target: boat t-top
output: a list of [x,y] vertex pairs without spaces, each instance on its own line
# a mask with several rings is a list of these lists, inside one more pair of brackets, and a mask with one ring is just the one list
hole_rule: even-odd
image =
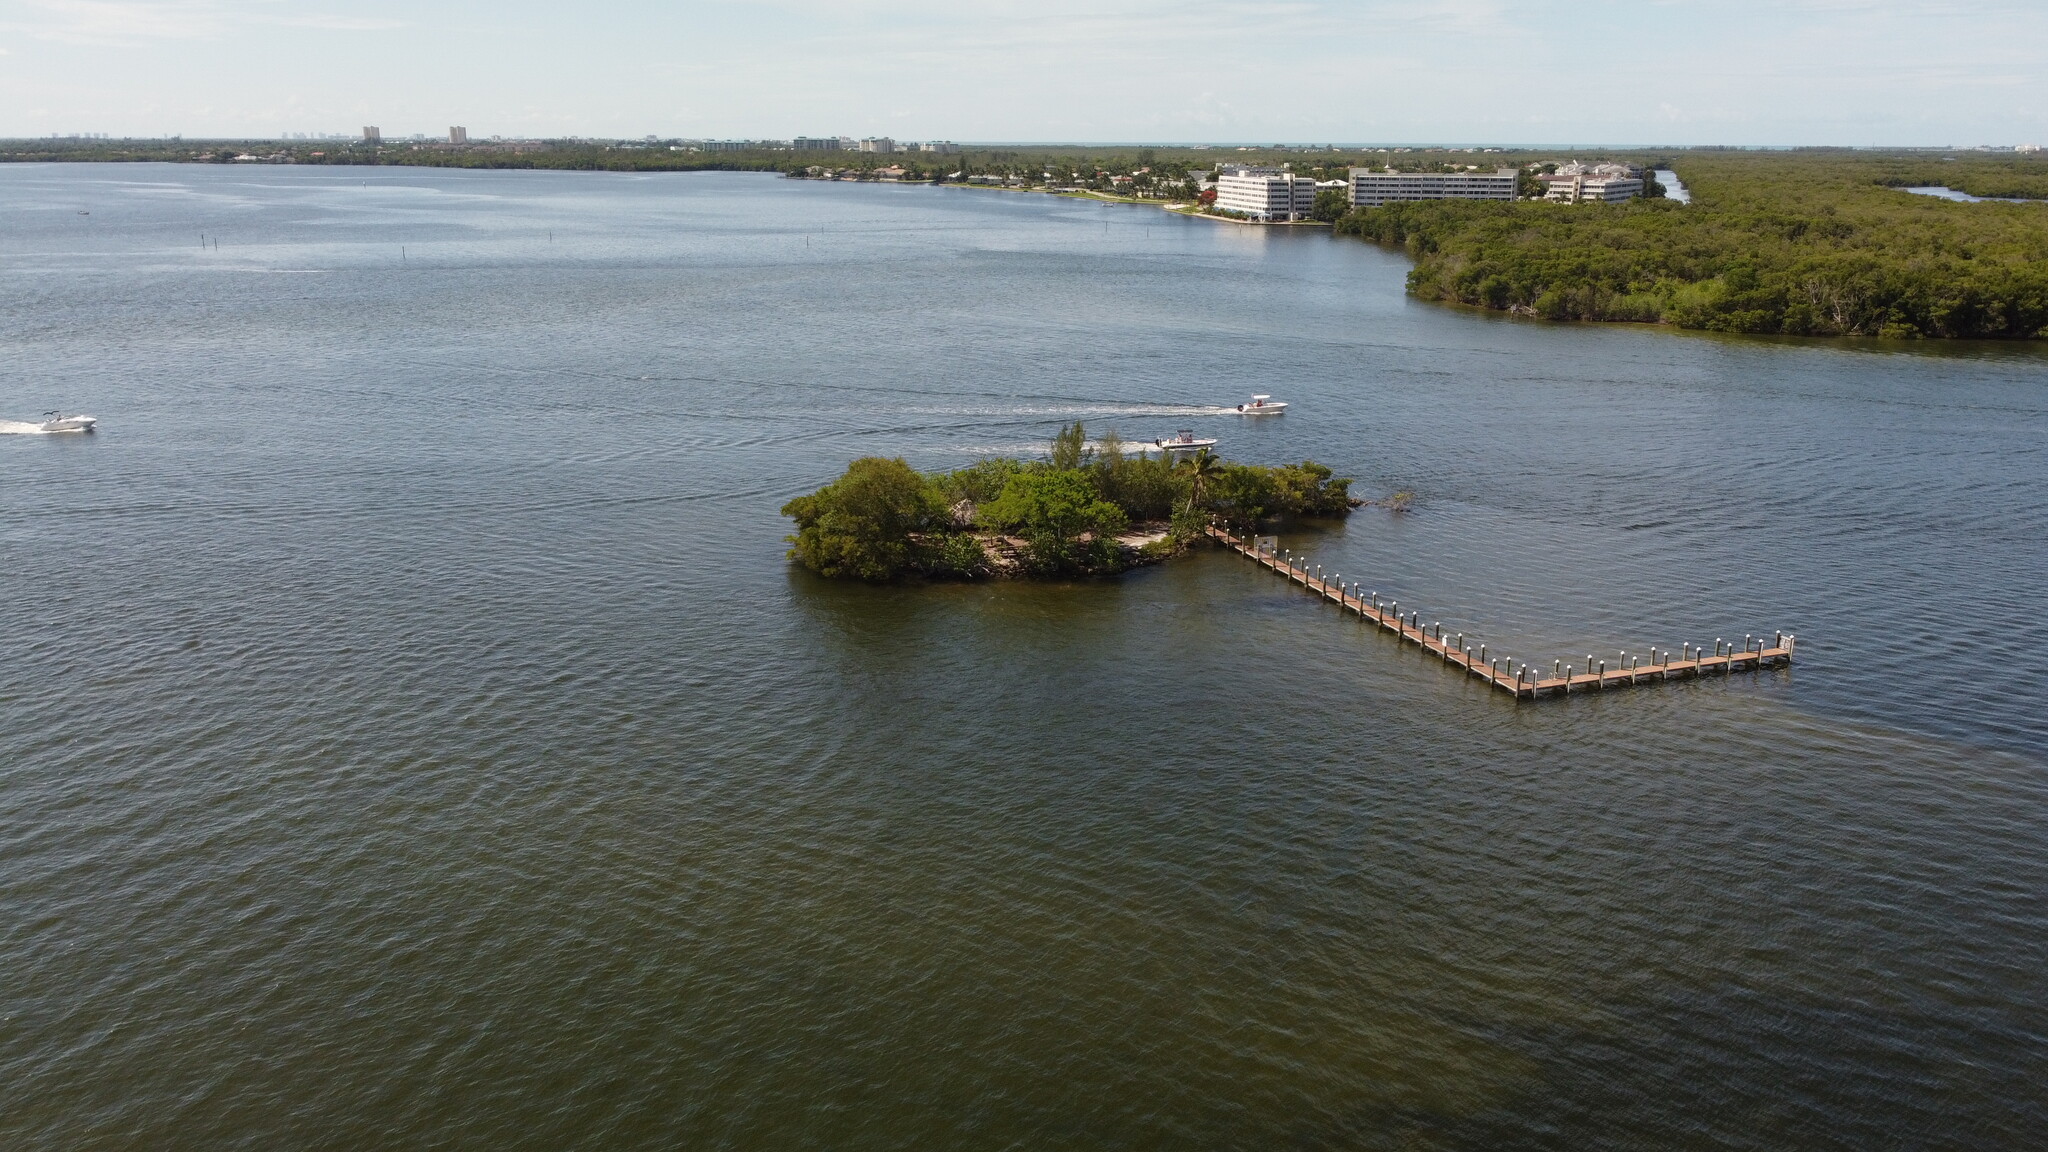
[[97,418],[89,415],[67,414],[57,411],[44,413],[45,419],[39,428],[45,433],[68,432],[91,433],[97,424]]
[[1246,415],[1269,415],[1282,414],[1288,406],[1286,402],[1274,402],[1269,395],[1254,395],[1248,403],[1237,405],[1236,412]]
[[1196,438],[1191,429],[1181,429],[1173,437],[1155,441],[1155,446],[1168,451],[1193,451],[1211,447],[1217,444],[1218,440],[1214,438]]

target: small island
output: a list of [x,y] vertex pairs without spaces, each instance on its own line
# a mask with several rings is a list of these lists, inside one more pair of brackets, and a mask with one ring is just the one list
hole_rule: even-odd
[[988,458],[952,472],[919,473],[899,458],[867,457],[854,460],[838,480],[781,508],[798,526],[788,556],[822,577],[876,582],[1111,575],[1185,552],[1211,523],[1246,532],[1273,518],[1343,516],[1360,503],[1348,494],[1351,481],[1312,461],[1275,467],[1227,462],[1210,453],[1128,452],[1112,431],[1092,446],[1078,421],[1055,436],[1047,459]]

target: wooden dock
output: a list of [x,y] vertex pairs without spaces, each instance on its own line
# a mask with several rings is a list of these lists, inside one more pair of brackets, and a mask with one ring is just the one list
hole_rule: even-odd
[[1217,541],[1343,609],[1520,700],[1615,688],[1790,665],[1796,640],[1790,633],[1776,633],[1768,646],[1761,637],[1746,637],[1741,648],[1717,640],[1712,655],[1686,644],[1678,655],[1652,648],[1649,658],[1619,654],[1612,667],[1589,656],[1584,670],[1557,660],[1547,677],[1536,667],[1504,656],[1490,656],[1487,644],[1472,644],[1463,633],[1447,640],[1439,623],[1422,624],[1419,613],[1403,613],[1397,602],[1384,602],[1376,593],[1365,593],[1308,565],[1306,559],[1262,546],[1255,538],[1238,538],[1212,526],[1207,531]]

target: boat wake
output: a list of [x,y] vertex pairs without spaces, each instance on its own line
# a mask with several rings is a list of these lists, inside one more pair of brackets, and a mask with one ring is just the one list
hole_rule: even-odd
[[0,420],[0,435],[44,435],[48,434],[39,422],[32,422]]

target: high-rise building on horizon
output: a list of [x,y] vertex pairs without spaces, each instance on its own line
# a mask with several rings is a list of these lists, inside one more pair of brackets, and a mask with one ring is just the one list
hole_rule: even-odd
[[448,143],[453,144],[467,144],[469,141],[466,127],[460,126],[451,126],[448,130]]
[[379,143],[381,140],[381,129],[376,126],[364,126],[362,129],[362,137],[364,142],[371,143]]
[[792,140],[792,149],[798,151],[835,151],[843,149],[842,138],[838,137],[815,138],[798,136]]

